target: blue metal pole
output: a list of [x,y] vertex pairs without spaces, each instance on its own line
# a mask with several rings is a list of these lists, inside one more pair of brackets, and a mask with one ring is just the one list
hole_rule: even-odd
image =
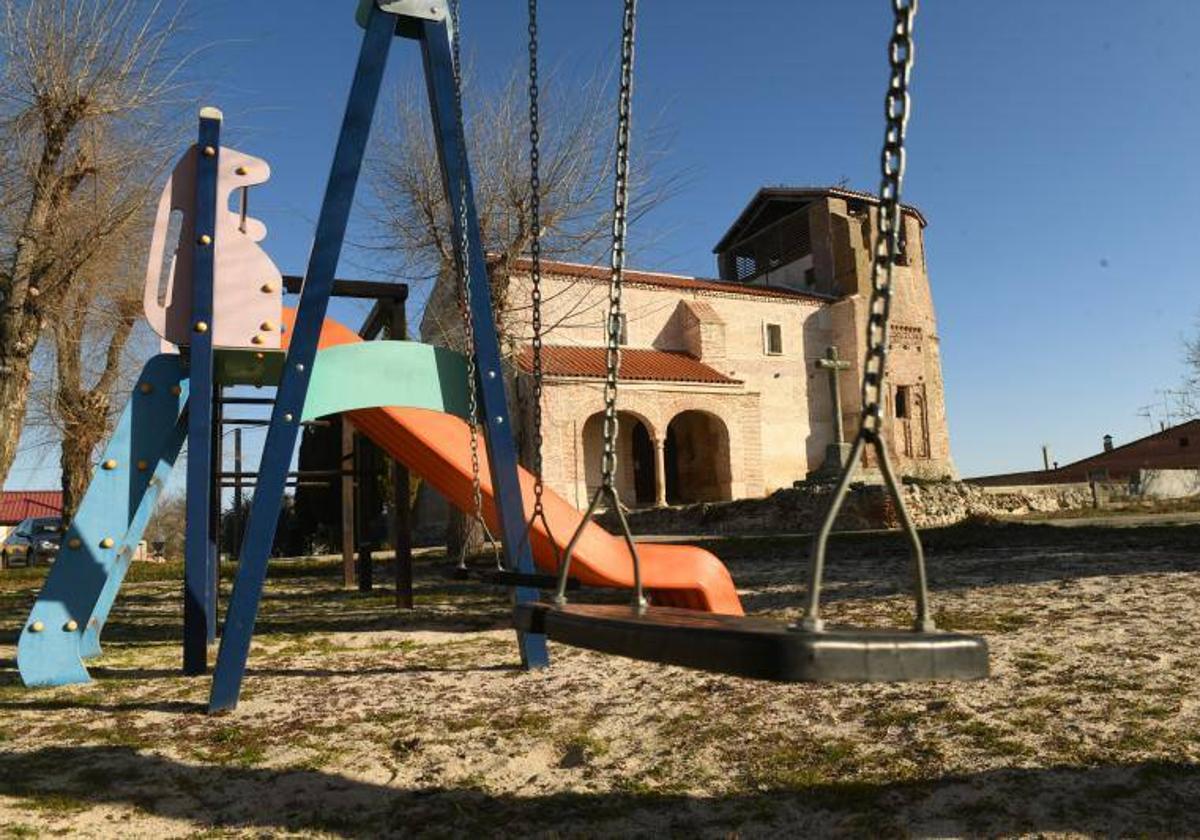
[[[465,199],[471,308],[475,337],[476,381],[481,417],[487,440],[487,453],[506,567],[532,575],[535,571],[528,540],[522,539],[526,525],[517,467],[517,457],[512,418],[508,408],[489,281],[463,133],[456,106],[452,48],[449,31],[445,21],[421,21],[422,50],[436,142],[452,224],[454,242],[460,242],[463,234],[459,209]],[[528,668],[547,666],[549,659],[544,635],[517,632],[522,664]],[[516,587],[513,594],[517,603],[537,601],[540,595],[535,588]],[[455,259],[462,259],[456,247]]]
[[317,226],[288,353],[269,426],[239,564],[223,630],[209,703],[210,711],[232,709],[237,703],[283,497],[286,475],[293,454],[318,340],[331,292],[391,42],[398,18],[372,4]]
[[188,412],[188,441],[184,589],[183,668],[185,674],[204,674],[207,669],[207,649],[210,640],[215,638],[215,619],[212,565],[216,557],[210,530],[212,473],[211,442],[213,380],[213,295],[217,200],[217,180],[220,151],[221,115],[214,110],[204,109],[200,115],[198,143],[193,153],[195,164],[195,200],[193,212],[192,333],[188,354],[191,394]]

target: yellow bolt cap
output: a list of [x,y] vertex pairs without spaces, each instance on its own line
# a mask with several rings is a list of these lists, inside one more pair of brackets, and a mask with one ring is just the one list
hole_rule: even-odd
[[140,392],[144,394],[150,394],[153,390],[153,384],[146,382],[142,382],[139,386]]
[[73,538],[68,541],[68,547],[74,549],[80,548],[82,544],[80,538]]
[[240,166],[235,169],[236,174],[240,176],[244,176],[248,174],[248,169],[244,166]]
[[31,624],[30,629],[32,632],[39,633],[44,630],[44,623],[40,621],[35,621]]
[[214,157],[216,154],[216,150],[213,146],[209,145],[204,147],[203,152],[204,156],[209,157]]
[[100,542],[100,546],[105,549],[112,548],[114,544],[114,540],[110,537],[104,537]]
[[106,470],[113,470],[118,466],[118,462],[114,459],[108,459],[103,462],[102,466]]
[[73,619],[66,621],[64,628],[67,632],[75,632],[78,628],[78,623]]
[[272,293],[276,291],[274,284],[268,282],[261,285],[261,291],[264,293]]
[[145,460],[139,460],[137,463],[137,469],[140,471],[144,471],[148,469],[148,462]]
[[182,390],[181,386],[177,385],[173,385],[170,390],[170,393],[174,396],[178,396],[181,394]]
[[260,328],[262,331],[269,332],[274,330],[276,325],[271,321],[268,320],[261,323]]
[[204,234],[199,237],[199,244],[203,246],[209,246],[212,242],[212,238],[209,234]]
[[194,331],[198,333],[204,333],[208,331],[208,324],[203,321],[197,321],[194,326]]

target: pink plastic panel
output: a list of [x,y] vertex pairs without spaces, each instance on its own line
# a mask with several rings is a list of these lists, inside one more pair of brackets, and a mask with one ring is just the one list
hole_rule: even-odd
[[[283,278],[267,253],[259,245],[268,232],[264,223],[248,216],[244,224],[239,212],[230,209],[231,199],[244,188],[264,184],[270,177],[270,167],[265,161],[222,146],[218,178],[218,214],[214,244],[214,323],[208,326],[213,330],[214,346],[279,349]],[[151,242],[144,294],[144,308],[150,326],[170,345],[188,345],[193,327],[191,316],[191,264],[195,238],[193,222],[195,146],[180,159],[161,195]],[[165,300],[159,301],[160,276],[166,252],[176,244],[168,241],[173,210],[182,213],[178,244],[172,258]],[[232,202],[240,207],[240,196]]]

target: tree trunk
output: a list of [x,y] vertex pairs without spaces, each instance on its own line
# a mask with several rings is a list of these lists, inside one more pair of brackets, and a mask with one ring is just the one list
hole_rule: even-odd
[[446,528],[447,557],[456,564],[462,555],[464,543],[467,547],[466,556],[470,558],[485,552],[491,552],[491,547],[486,541],[481,527],[472,515],[468,515],[451,506]]
[[75,514],[93,475],[95,467],[95,453],[108,432],[107,411],[107,398],[87,393],[81,400],[87,406],[80,406],[74,421],[65,423],[60,455],[61,473],[61,483],[63,494],[63,518],[68,522]]
[[18,445],[26,416],[30,386],[32,380],[31,353],[10,352],[4,355],[0,347],[0,487],[8,474],[17,453]]

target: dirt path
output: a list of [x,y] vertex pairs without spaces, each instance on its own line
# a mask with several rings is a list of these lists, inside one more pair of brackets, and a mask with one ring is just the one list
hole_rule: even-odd
[[[779,686],[627,661],[556,647],[552,669],[528,674],[516,669],[504,598],[440,575],[430,559],[419,566],[419,610],[398,617],[387,596],[340,592],[334,565],[282,565],[269,587],[242,705],[235,714],[210,719],[201,710],[208,682],[177,676],[179,617],[177,569],[142,570],[120,599],[92,685],[34,692],[22,689],[12,664],[14,635],[37,582],[27,572],[0,577],[0,659],[0,825],[8,836],[255,836],[506,835],[519,832],[548,836],[996,835],[1198,834],[1192,814],[1200,795],[1200,699],[1196,604],[1200,602],[1200,527],[1099,529],[1013,526],[949,529],[929,535],[931,569],[941,623],[986,634],[993,649],[993,678],[962,685]],[[909,606],[894,594],[904,563],[893,536],[867,535],[842,540],[831,559],[830,620],[905,622]],[[715,540],[710,547],[728,561],[750,611],[795,618],[804,540]]]

